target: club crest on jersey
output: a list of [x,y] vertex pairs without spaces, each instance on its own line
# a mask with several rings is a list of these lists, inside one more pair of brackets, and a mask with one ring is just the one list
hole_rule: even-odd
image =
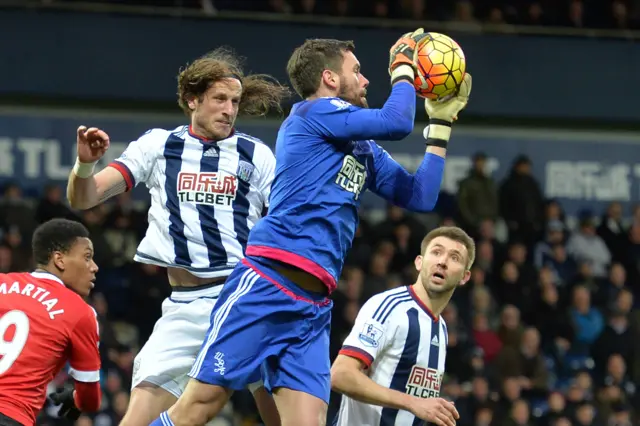
[[177,193],[180,202],[192,202],[190,203],[218,206],[231,206],[236,197],[237,185],[237,180],[235,176],[222,172],[201,172],[197,173],[187,172],[181,172],[178,174]]
[[333,105],[336,106],[338,110],[348,109],[351,104],[350,103],[340,99],[333,99],[329,102]]
[[359,339],[363,345],[374,348],[378,348],[380,340],[383,334],[383,330],[377,325],[370,321],[367,321],[364,325],[359,335]]
[[237,174],[237,178],[247,183],[249,183],[252,175],[255,169],[255,166],[248,162],[240,160],[238,165]]
[[431,398],[438,397],[440,393],[440,389],[443,377],[443,373],[435,369],[421,367],[415,364],[412,368],[409,378],[406,384],[406,393],[421,398]]
[[345,155],[342,166],[336,178],[336,183],[341,186],[345,190],[354,194],[355,194],[354,199],[357,200],[364,187],[367,175],[366,167],[362,164],[352,155]]

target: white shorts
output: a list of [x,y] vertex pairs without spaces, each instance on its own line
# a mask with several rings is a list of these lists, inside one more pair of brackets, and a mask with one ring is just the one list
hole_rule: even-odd
[[[183,392],[189,380],[188,374],[204,340],[210,324],[210,314],[214,307],[223,284],[210,287],[187,290],[173,291],[170,297],[164,300],[162,306],[162,316],[156,323],[149,339],[135,358],[132,377],[132,389],[145,382],[159,386],[178,398]],[[249,388],[253,391],[262,384],[251,384]]]

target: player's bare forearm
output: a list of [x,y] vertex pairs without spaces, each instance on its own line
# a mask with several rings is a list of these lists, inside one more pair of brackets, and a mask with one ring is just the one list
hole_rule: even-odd
[[113,168],[107,167],[98,173],[87,178],[79,178],[73,170],[70,174],[67,187],[67,197],[71,207],[83,210],[89,209],[101,203],[118,194],[125,192],[127,188],[126,183],[120,172]]
[[331,381],[332,389],[353,399],[369,404],[409,411],[413,397],[410,395],[384,387],[376,383],[362,371],[362,363],[358,360],[345,355],[338,355],[331,369]]
[[78,209],[87,209],[92,207],[97,204],[98,195],[94,176],[84,179],[79,177],[72,171],[69,176],[67,187],[67,198],[71,207]]

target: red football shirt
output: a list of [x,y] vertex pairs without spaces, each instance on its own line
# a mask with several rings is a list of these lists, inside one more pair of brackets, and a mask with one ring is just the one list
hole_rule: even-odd
[[68,361],[70,365],[70,375],[78,382],[98,382],[100,378],[99,333],[96,313],[80,296],[64,286],[61,280],[48,272],[0,274],[0,413],[5,415],[25,425],[34,425],[37,414],[42,408],[46,399],[46,387]]

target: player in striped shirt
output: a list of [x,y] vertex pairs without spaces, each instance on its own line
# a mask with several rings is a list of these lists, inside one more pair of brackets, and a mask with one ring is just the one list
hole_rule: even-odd
[[[94,166],[109,148],[109,136],[99,128],[79,127],[77,137],[78,159],[69,178],[67,193],[71,206],[86,210],[141,183],[150,189],[151,205],[148,215],[149,227],[134,256],[134,261],[166,267],[173,290],[171,296],[163,302],[161,319],[157,322],[151,336],[134,361],[130,404],[121,426],[146,426],[163,411],[168,409],[182,393],[188,379],[186,375],[190,370],[210,324],[210,314],[226,278],[243,256],[250,230],[267,211],[271,184],[274,175],[275,159],[271,150],[258,139],[234,130],[237,113],[265,115],[271,107],[278,108],[288,90],[266,76],[243,74],[239,59],[226,49],[218,49],[188,65],[178,76],[178,102],[191,123],[171,130],[151,129],[130,144],[121,156],[95,175]],[[273,401],[260,385],[250,385],[264,420],[268,422],[280,422]],[[257,371],[255,383],[261,378]]]
[[436,425],[454,426],[459,416],[453,404],[439,397],[444,370],[448,336],[445,321],[440,315],[451,298],[456,288],[465,284],[470,279],[470,269],[475,257],[475,243],[462,229],[455,227],[440,227],[427,234],[421,245],[421,254],[414,260],[419,276],[413,285],[389,290],[374,296],[365,303],[359,312],[353,327],[332,367],[331,374],[333,390],[344,394],[335,426],[404,426],[421,425],[426,421]]

